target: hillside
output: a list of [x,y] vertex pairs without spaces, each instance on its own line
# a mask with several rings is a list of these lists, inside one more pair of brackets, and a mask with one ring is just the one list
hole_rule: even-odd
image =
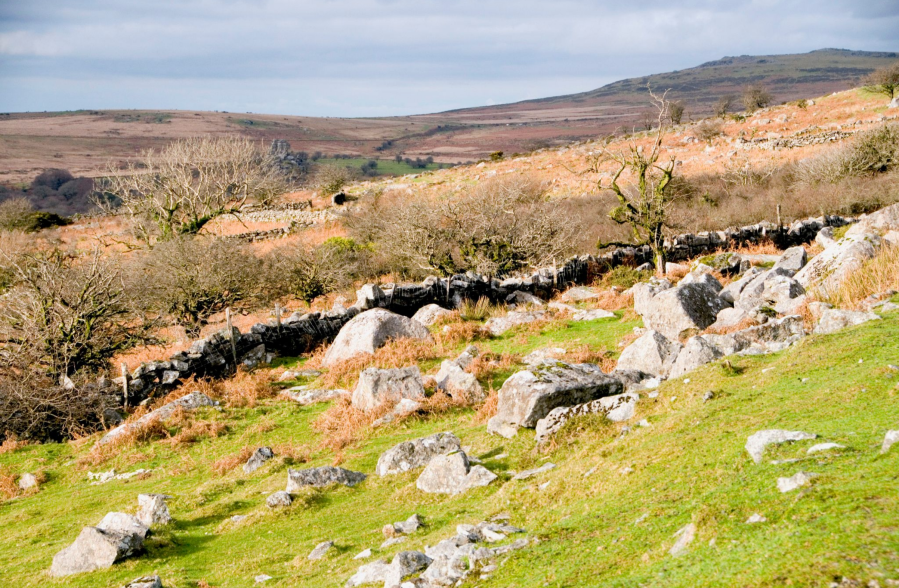
[[[506,105],[465,109],[433,114],[373,119],[320,118],[248,113],[170,111],[83,111],[48,113],[8,113],[0,115],[0,183],[27,181],[46,168],[64,168],[76,175],[98,176],[108,161],[126,159],[147,148],[158,147],[175,138],[196,135],[241,134],[267,142],[277,139],[286,139],[295,151],[338,153],[389,160],[399,153],[413,158],[431,156],[441,162],[472,161],[499,150],[511,154],[598,136],[641,125],[648,106],[646,85],[659,90],[671,88],[670,98],[685,101],[688,117],[706,116],[719,96],[738,93],[747,83],[758,82],[769,87],[777,103],[842,91],[857,84],[858,78],[895,60],[898,54],[837,50],[823,50],[797,55],[728,57],[690,69],[623,80],[589,92]],[[386,141],[393,142],[385,150],[376,150]]]

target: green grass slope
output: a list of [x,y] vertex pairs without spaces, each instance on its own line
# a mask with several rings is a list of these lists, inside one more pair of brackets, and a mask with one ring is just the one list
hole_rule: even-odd
[[[119,587],[140,574],[160,573],[166,587],[193,588],[201,581],[220,588],[250,587],[258,573],[274,577],[265,586],[288,587],[341,586],[362,562],[351,558],[369,546],[377,558],[434,543],[453,534],[457,523],[474,523],[504,511],[537,542],[508,556],[490,578],[467,583],[481,588],[607,586],[826,586],[844,576],[861,582],[899,580],[899,492],[899,449],[881,456],[879,448],[886,430],[899,428],[899,373],[887,366],[899,362],[899,313],[828,336],[812,336],[780,354],[732,359],[730,368],[716,362],[660,387],[658,398],[642,397],[629,432],[594,417],[572,421],[545,450],[535,450],[532,431],[523,431],[513,441],[490,436],[468,408],[381,428],[344,454],[342,466],[371,474],[380,453],[399,441],[450,429],[500,478],[489,486],[455,497],[426,495],[415,489],[416,472],[385,478],[373,476],[355,488],[337,488],[303,494],[290,508],[275,513],[264,506],[267,493],[284,488],[290,460],[280,457],[248,476],[239,468],[220,476],[212,471],[212,463],[249,445],[309,445],[311,458],[305,466],[333,464],[336,456],[321,447],[311,423],[327,406],[301,407],[276,399],[253,408],[210,410],[203,417],[228,425],[226,434],[177,449],[158,441],[128,449],[93,470],[152,468],[150,477],[91,486],[77,461],[94,442],[30,446],[0,456],[0,464],[7,472],[44,471],[48,479],[39,492],[0,504],[0,585],[22,587]],[[53,554],[74,540],[82,526],[96,524],[107,511],[135,511],[138,492],[167,492],[175,523],[149,540],[147,554],[93,573],[54,580],[47,573]],[[592,323],[562,323],[542,332],[520,331],[485,344],[493,350],[523,352],[551,341],[580,341],[593,346],[611,346],[634,322],[611,319]],[[754,464],[743,447],[749,434],[770,427],[818,433],[819,439],[769,449],[762,464]],[[428,525],[403,543],[380,553],[382,525],[420,513]],[[800,471],[818,473],[810,487],[784,495],[777,490],[776,479]],[[679,558],[668,555],[676,531],[692,521],[697,527],[696,539]],[[559,467],[526,481],[510,481],[511,472],[541,465],[548,460]],[[319,562],[305,559],[316,543],[334,539],[337,547]],[[845,449],[807,457],[807,447],[823,440],[843,444]],[[766,523],[746,524],[754,512],[767,517]],[[248,517],[237,524],[229,519],[237,513]],[[774,465],[771,460],[800,460]]]

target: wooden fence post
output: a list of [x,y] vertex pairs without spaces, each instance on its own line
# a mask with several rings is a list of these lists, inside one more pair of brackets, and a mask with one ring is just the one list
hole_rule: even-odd
[[122,382],[123,392],[123,396],[124,400],[123,404],[126,409],[128,407],[129,399],[129,383],[128,379],[129,375],[128,372],[127,365],[124,361],[121,365],[121,372],[123,383]]
[[226,314],[226,326],[228,333],[228,337],[231,345],[232,355],[234,364],[235,372],[237,368],[237,358],[236,343],[233,332],[232,321],[231,313],[230,308],[226,308],[225,314]]
[[275,315],[278,335],[281,336],[281,308],[280,304],[276,303],[275,306]]

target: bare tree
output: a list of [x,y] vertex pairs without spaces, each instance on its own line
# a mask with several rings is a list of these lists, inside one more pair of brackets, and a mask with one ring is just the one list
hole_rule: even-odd
[[770,105],[773,99],[769,91],[761,84],[755,83],[745,87],[742,94],[742,99],[745,109],[750,113],[754,112],[759,109],[764,108]]
[[130,163],[123,170],[110,165],[108,177],[94,201],[103,208],[124,212],[132,220],[137,236],[149,243],[155,238],[168,239],[178,235],[197,234],[213,219],[226,214],[237,214],[249,198],[266,203],[288,190],[283,175],[270,153],[248,139],[232,137],[179,139],[159,151],[145,151],[139,161]]
[[313,185],[325,196],[331,196],[341,191],[352,179],[352,173],[346,166],[325,164],[317,166],[314,173],[313,180]]
[[885,94],[891,101],[896,95],[897,90],[899,90],[899,61],[890,66],[879,69],[868,75],[864,80],[864,86],[866,90],[877,93]]
[[671,124],[677,125],[681,124],[685,111],[685,104],[681,101],[671,101],[669,104],[669,112],[668,114]]
[[[609,216],[616,223],[629,225],[633,235],[633,242],[600,242],[598,247],[619,246],[637,246],[648,245],[652,250],[657,272],[661,275],[665,272],[666,253],[664,247],[664,231],[668,224],[668,213],[676,195],[670,188],[675,166],[674,156],[664,164],[660,164],[662,145],[665,134],[670,102],[666,98],[666,93],[659,96],[649,91],[657,110],[658,126],[651,144],[648,149],[633,142],[625,152],[614,152],[605,148],[589,158],[586,172],[599,176],[597,188],[612,190],[619,202],[619,206],[610,211]],[[618,168],[607,185],[603,185],[602,172],[603,163],[611,160],[616,163]],[[623,187],[619,183],[625,171],[629,172],[631,184]]]
[[724,118],[733,107],[736,101],[735,96],[731,95],[720,96],[715,105],[714,110],[716,117]]

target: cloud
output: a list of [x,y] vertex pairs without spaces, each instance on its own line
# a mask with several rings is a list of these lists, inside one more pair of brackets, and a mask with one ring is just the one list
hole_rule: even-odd
[[709,0],[623,2],[607,0],[304,0],[167,0],[122,2],[110,0],[33,0],[0,4],[0,98],[0,110],[48,110],[81,107],[106,108],[118,107],[212,109],[222,101],[239,102],[252,110],[315,115],[366,115],[422,112],[593,89],[610,80],[683,68],[726,55],[801,52],[824,47],[896,51],[899,10],[894,0],[853,1],[821,0],[812,7],[805,1],[737,0],[727,3]]

